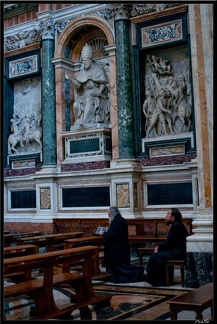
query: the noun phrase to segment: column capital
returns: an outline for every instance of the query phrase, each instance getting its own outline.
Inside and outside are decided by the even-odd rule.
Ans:
[[[49,18],[44,19],[40,20],[40,31],[42,36],[42,40],[47,39],[54,39],[54,35],[55,31],[53,19],[49,17]]]
[[[130,17],[131,11],[134,5],[125,3],[123,4],[109,4],[108,7],[110,10],[115,20],[122,19],[129,19]]]

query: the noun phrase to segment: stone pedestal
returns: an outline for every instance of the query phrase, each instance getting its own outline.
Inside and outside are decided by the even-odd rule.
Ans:
[[[82,125],[80,128],[76,126],[73,131],[65,132],[61,134],[64,140],[65,148],[65,158],[62,164],[77,163],[89,162],[98,161],[111,161],[111,150],[112,152],[111,143],[111,131],[109,127],[89,128],[85,128],[85,125]]]

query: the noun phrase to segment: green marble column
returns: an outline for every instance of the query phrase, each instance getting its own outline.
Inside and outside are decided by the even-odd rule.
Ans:
[[[43,138],[43,150],[42,148],[43,156],[43,166],[56,165],[57,159],[56,126],[56,114],[55,91],[55,78],[54,67],[52,63],[52,60],[54,56],[54,29],[51,20],[41,22],[42,28],[42,91],[42,116]]]
[[[117,100],[118,110],[119,152],[119,159],[134,158],[134,138],[133,115],[133,101],[132,84],[131,61],[130,33],[130,20],[123,18],[125,19],[117,19],[115,22],[116,48],[116,61],[117,83]]]

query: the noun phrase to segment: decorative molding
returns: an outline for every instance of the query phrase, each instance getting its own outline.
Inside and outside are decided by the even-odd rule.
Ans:
[[[131,18],[132,23],[135,24],[142,23],[156,19],[164,18],[170,16],[187,12],[188,10],[188,5],[186,4],[179,4],[178,6],[165,9],[166,10],[156,11],[155,11],[138,16],[132,17]]]
[[[9,76],[8,74],[9,79],[17,77],[34,73],[39,71],[38,56],[39,55],[36,54],[29,56],[19,59],[13,60],[14,61],[9,61],[9,72],[8,70]]]
[[[142,37],[142,47],[147,47],[155,45],[183,39],[183,35],[182,20],[180,19],[178,20],[172,21],[162,24],[153,25],[148,27],[143,28],[141,29]]]
[[[40,31],[38,25],[37,27],[30,30],[21,30],[18,32],[12,35],[8,36],[4,38],[4,52],[7,52],[12,50],[25,48],[26,51],[26,46],[31,45],[35,43],[37,43],[41,41],[41,36]]]

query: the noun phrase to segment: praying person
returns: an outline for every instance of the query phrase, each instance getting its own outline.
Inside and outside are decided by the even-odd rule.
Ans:
[[[144,281],[144,267],[138,267],[130,264],[130,248],[128,238],[128,225],[126,220],[122,216],[118,208],[116,207],[110,207],[108,210],[109,222],[110,226],[107,232],[100,231],[99,234],[105,238],[105,261],[106,271],[112,275],[111,280],[114,283],[128,283],[133,282]]]

